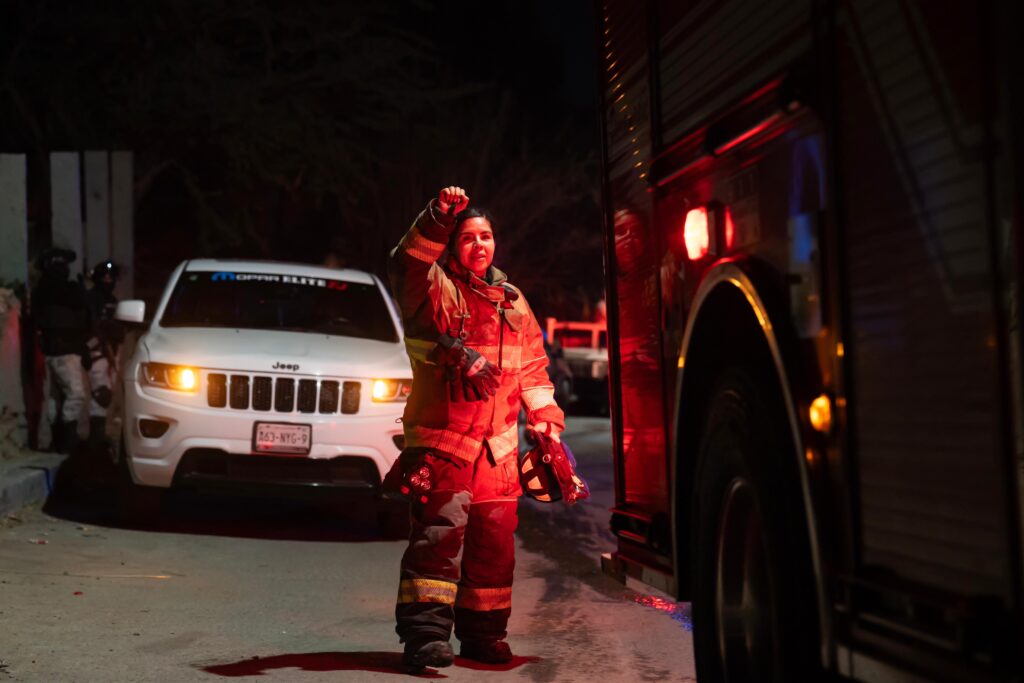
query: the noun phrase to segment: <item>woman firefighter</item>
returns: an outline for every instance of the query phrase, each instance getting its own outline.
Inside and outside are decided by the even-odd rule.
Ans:
[[[405,449],[385,485],[399,488],[412,500],[412,528],[408,547],[402,559],[400,585],[396,608],[397,632],[405,645],[403,662],[412,667],[449,666],[455,657],[448,642],[453,628],[461,644],[461,656],[488,663],[507,663],[513,656],[505,640],[511,608],[517,503],[522,491],[519,481],[517,417],[523,404],[530,428],[558,442],[565,418],[554,399],[540,327],[521,292],[508,283],[504,273],[492,266],[495,244],[492,220],[487,211],[468,207],[469,200],[463,188],[447,186],[427,205],[392,253],[389,265],[391,284],[401,310],[414,380],[404,415]]]

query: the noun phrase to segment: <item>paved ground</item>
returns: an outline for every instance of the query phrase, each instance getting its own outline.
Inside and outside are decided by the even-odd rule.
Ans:
[[[393,632],[392,611],[403,541],[367,535],[365,509],[341,511],[303,503],[191,495],[178,497],[158,529],[128,528],[115,524],[108,493],[98,489],[92,496],[23,511],[0,527],[0,681],[201,681],[257,677],[266,681],[366,681],[410,678],[399,667],[400,650]],[[510,641],[518,656],[511,666],[487,668],[459,659],[455,666],[421,675],[458,681],[692,681],[694,676],[687,606],[621,586],[599,573],[598,556],[613,543],[606,529],[611,480],[607,419],[574,418],[567,435],[594,490],[594,500],[575,508],[529,502],[522,505]]]

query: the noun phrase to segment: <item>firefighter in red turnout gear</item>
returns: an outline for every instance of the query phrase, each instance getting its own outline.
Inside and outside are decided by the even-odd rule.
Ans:
[[[407,348],[413,367],[413,385],[404,414],[405,449],[389,478],[411,499],[413,520],[409,545],[403,557],[396,611],[397,631],[405,647],[404,662],[413,667],[450,665],[454,657],[448,642],[453,628],[461,644],[461,656],[492,663],[510,662],[512,654],[504,640],[511,607],[517,503],[522,491],[519,483],[517,417],[523,404],[531,427],[558,440],[565,418],[554,399],[540,327],[521,292],[507,282],[505,274],[493,267],[494,233],[488,213],[468,207],[466,192],[455,186],[446,188],[423,211],[390,256],[389,274],[404,322]]]

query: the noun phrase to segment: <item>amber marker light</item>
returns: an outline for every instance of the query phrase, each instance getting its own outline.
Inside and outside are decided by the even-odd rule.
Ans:
[[[812,427],[817,431],[826,434],[830,432],[832,424],[831,409],[831,400],[827,395],[822,394],[811,403],[809,410],[809,417]]]

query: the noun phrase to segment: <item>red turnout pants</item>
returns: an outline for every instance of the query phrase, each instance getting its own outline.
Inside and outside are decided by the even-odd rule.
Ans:
[[[496,464],[486,448],[473,464],[435,451],[424,451],[423,460],[432,470],[432,487],[424,502],[417,500],[412,503],[412,528],[408,547],[401,562],[401,578],[396,610],[397,632],[402,642],[450,639],[453,626],[459,641],[505,639],[510,613],[514,563],[514,533],[517,526],[517,499],[521,494],[515,453]]]

